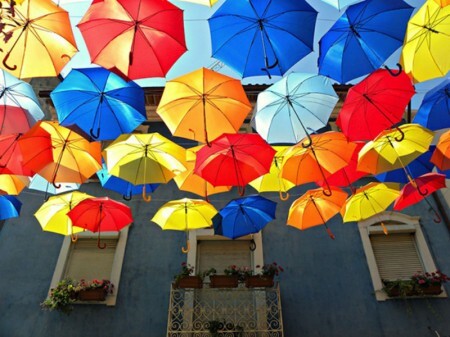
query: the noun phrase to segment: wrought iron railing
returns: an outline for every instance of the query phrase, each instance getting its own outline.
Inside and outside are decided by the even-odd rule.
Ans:
[[[212,336],[223,337],[283,337],[283,328],[280,294],[278,284],[272,288],[245,288],[242,284],[237,288],[210,288],[206,283],[202,289],[171,289],[168,317],[167,337],[208,337]]]

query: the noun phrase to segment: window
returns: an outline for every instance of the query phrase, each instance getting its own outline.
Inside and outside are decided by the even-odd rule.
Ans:
[[[108,296],[105,302],[106,305],[111,306],[115,305],[118,291],[122,266],[128,234],[129,227],[125,227],[120,233],[110,232],[102,233],[101,242],[106,244],[106,249],[99,249],[97,246],[97,234],[89,233],[79,233],[77,242],[72,242],[69,236],[64,239],[50,287],[50,289],[55,288],[60,280],[69,277],[77,280],[84,279],[88,280],[97,279],[109,279],[114,285],[114,293]]]
[[[389,298],[383,290],[383,280],[409,279],[415,272],[420,271],[431,272],[437,270],[428,247],[419,222],[419,217],[411,217],[400,213],[392,212],[385,212],[373,217],[357,223],[368,263],[370,273],[372,280],[376,298],[379,301],[383,301]],[[381,222],[383,222],[388,234],[384,234]],[[441,297],[446,297],[445,291],[440,296]]]

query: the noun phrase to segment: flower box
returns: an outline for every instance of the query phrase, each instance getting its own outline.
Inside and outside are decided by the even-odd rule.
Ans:
[[[437,284],[426,286],[402,287],[397,285],[385,288],[385,290],[389,297],[398,297],[421,296],[428,296],[439,295],[442,291],[441,285]]]
[[[104,288],[101,287],[97,288],[80,290],[78,293],[78,300],[83,301],[105,301],[107,293]]]
[[[442,288],[440,284],[434,284],[424,287],[418,287],[417,291],[418,295],[438,295],[442,293]]]
[[[238,287],[239,277],[238,275],[211,275],[210,278],[210,287],[213,288],[234,288]]]
[[[186,276],[181,278],[176,282],[174,284],[174,288],[192,288],[199,289],[203,287],[203,282],[201,277],[199,276]]]
[[[274,278],[273,276],[265,275],[250,275],[252,276],[247,276],[245,283],[246,287],[250,288],[257,287],[273,287],[274,285]]]

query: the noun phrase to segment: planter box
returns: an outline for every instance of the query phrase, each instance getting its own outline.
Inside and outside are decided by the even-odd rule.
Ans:
[[[199,276],[187,276],[178,280],[178,282],[174,283],[174,288],[192,288],[199,289],[203,287],[203,282],[201,277]]]
[[[210,287],[213,288],[234,288],[238,287],[239,277],[238,275],[211,275],[210,278]]]
[[[92,289],[82,290],[78,292],[78,300],[83,301],[105,301],[106,297],[107,294],[103,288],[95,288],[97,289]]]
[[[399,286],[395,286],[389,289],[385,289],[385,290],[389,297],[401,297],[406,296],[404,297],[413,296],[429,296],[438,295],[442,292],[442,288],[441,285],[429,285],[431,286],[423,287],[415,287],[411,289],[409,289],[405,291],[401,291],[400,287]]]
[[[245,283],[246,287],[250,288],[257,287],[273,287],[274,285],[274,277],[272,276],[257,275],[247,276]]]

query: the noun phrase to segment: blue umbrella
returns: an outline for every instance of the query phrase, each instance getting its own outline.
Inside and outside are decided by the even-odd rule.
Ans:
[[[342,10],[343,8],[356,3],[360,2],[362,0],[321,0],[326,3],[327,3],[332,6],[339,10]]]
[[[136,194],[142,194],[144,200],[149,201],[152,199],[145,194],[148,192],[153,192],[160,184],[150,184],[134,185],[129,182],[122,179],[118,177],[110,175],[105,164],[103,162],[102,169],[97,172],[97,175],[103,188],[105,188],[122,194],[125,200],[131,200],[132,196]]]
[[[279,143],[288,143],[295,144],[312,133],[326,126],[330,116],[339,98],[333,89],[331,81],[326,77],[315,74],[291,73],[274,84],[265,90],[258,94],[256,112],[254,116],[255,128],[258,133],[270,144]]]
[[[11,218],[18,217],[21,209],[22,203],[16,198],[12,196],[8,195],[0,195],[0,220],[3,220]]]
[[[49,194],[57,194],[64,193],[69,191],[76,190],[80,187],[80,184],[67,182],[65,183],[61,183],[56,188],[53,183],[49,182],[43,177],[36,173],[32,178],[28,187],[30,189],[46,192],[45,193],[44,199],[47,200]]]
[[[408,21],[413,10],[411,6],[400,0],[367,0],[360,3],[350,6],[331,28],[319,41],[319,56],[318,65],[320,74],[330,77],[341,83],[345,83],[351,80],[370,73],[379,68],[393,52],[402,46]]]
[[[145,97],[143,89],[133,82],[128,82],[117,75],[103,68],[87,68],[85,69],[72,69],[65,79],[50,94],[54,104],[60,124],[64,126],[77,125],[85,132],[90,134],[92,138],[100,140],[112,140],[124,133],[130,133],[146,119],[145,102]]]
[[[450,128],[450,78],[446,78],[442,83],[427,92],[412,123],[420,124],[431,130],[436,130]]]
[[[313,50],[314,34],[317,11],[303,0],[242,0],[238,1],[225,1],[212,16],[209,21],[212,44],[212,56],[228,65],[244,77],[263,75],[277,75],[281,76],[290,68]]]
[[[265,227],[267,223],[275,219],[276,207],[277,203],[258,195],[252,195],[232,200],[212,218],[215,234],[220,235],[233,239],[258,232]]]

